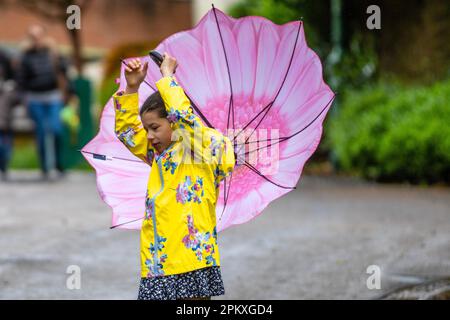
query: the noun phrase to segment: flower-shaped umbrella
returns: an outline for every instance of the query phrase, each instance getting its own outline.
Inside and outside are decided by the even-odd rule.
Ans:
[[[297,21],[278,26],[265,18],[255,16],[234,19],[213,7],[192,30],[176,33],[165,40],[155,49],[160,52],[167,52],[177,58],[179,65],[176,76],[192,103],[194,110],[203,120],[205,124],[227,135],[233,143],[237,157],[237,164],[233,173],[222,182],[216,210],[218,232],[233,225],[245,223],[261,213],[269,203],[295,188],[305,163],[317,148],[322,134],[322,124],[335,96],[323,80],[321,62],[317,55],[307,46],[302,21]],[[113,227],[139,229],[145,210],[145,188],[150,167],[132,155],[114,135],[114,107],[111,99],[103,111],[99,134],[81,150],[96,171],[98,189],[103,200],[113,208]],[[146,81],[147,86],[141,86],[139,94],[141,104],[155,89],[152,84],[160,78],[159,68],[154,64],[150,64]],[[125,88],[124,68],[122,68],[119,90]],[[142,61],[149,61],[150,57],[142,57]]]

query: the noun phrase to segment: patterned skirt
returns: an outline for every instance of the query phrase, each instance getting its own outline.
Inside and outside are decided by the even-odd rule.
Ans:
[[[151,278],[141,278],[138,296],[138,300],[171,300],[195,298],[204,298],[226,294],[225,293],[223,282],[219,265],[200,269],[185,273]]]

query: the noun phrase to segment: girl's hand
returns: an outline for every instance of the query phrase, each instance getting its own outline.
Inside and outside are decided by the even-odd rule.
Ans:
[[[161,63],[160,70],[163,77],[170,76],[172,76],[175,72],[176,69],[178,65],[177,61],[174,57],[170,56],[166,51],[163,55],[163,62]]]
[[[125,77],[127,82],[127,86],[125,92],[126,94],[135,93],[138,91],[140,85],[144,80],[146,76],[148,67],[148,61],[142,67],[140,59],[133,59],[129,61],[125,67]]]

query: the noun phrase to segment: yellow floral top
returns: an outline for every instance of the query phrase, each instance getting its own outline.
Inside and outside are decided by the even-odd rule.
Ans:
[[[216,130],[205,126],[199,117],[194,114],[189,100],[174,76],[162,78],[155,83],[162,97],[174,132],[172,144],[159,155],[147,139],[147,134],[139,117],[138,93],[130,94],[118,92],[114,95],[115,115],[115,131],[118,138],[132,153],[152,167],[148,182],[145,204],[145,215],[141,231],[141,277],[153,277],[183,273],[210,266],[220,266],[220,258],[217,244],[216,215],[215,208],[219,193],[219,183],[234,169],[235,157],[232,144],[228,138]]]

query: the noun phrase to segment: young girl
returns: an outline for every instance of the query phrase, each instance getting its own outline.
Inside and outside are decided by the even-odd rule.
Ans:
[[[141,231],[141,278],[138,299],[205,299],[225,293],[220,268],[220,258],[217,242],[216,219],[215,208],[219,193],[219,183],[234,169],[235,157],[230,140],[219,132],[204,125],[199,117],[194,114],[189,100],[173,75],[177,66],[177,60],[165,53],[160,69],[163,78],[156,82],[157,91],[148,97],[139,111],[138,100],[138,90],[147,73],[148,61],[143,66],[138,58],[128,62],[125,71],[127,86],[125,91],[116,93],[114,97],[116,122],[115,127],[116,135],[129,150],[152,167],[148,183],[145,204],[145,215]]]

